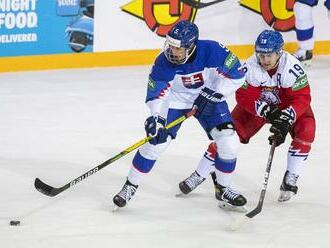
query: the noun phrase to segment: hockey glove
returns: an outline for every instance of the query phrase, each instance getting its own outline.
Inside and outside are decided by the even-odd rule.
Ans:
[[[203,88],[198,96],[195,100],[194,104],[197,108],[197,110],[195,114],[195,117],[204,117],[212,115],[214,111],[216,104],[220,102],[223,97],[220,93],[216,93],[216,92],[208,88]]]
[[[279,118],[282,113],[281,111],[276,105],[270,104],[271,105],[266,105],[262,108],[261,113],[260,113],[262,117],[266,119],[269,123],[273,123],[274,120],[279,119]]]
[[[272,127],[271,125],[270,132],[274,134],[268,138],[268,139],[271,145],[274,139],[275,137],[276,139],[276,146],[278,146],[285,142],[285,139],[293,123],[293,119],[292,118],[287,112],[283,111],[281,111],[281,115],[272,122]]]
[[[168,135],[168,131],[165,127],[166,121],[167,120],[160,116],[151,116],[147,118],[144,125],[145,125],[146,136],[151,137],[153,138],[148,142],[154,145],[165,143],[167,140]]]

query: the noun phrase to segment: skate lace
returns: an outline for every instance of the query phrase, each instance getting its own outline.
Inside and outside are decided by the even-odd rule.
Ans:
[[[292,173],[288,173],[286,176],[285,180],[286,184],[293,186],[296,186],[298,177],[297,175]]]
[[[127,201],[131,199],[131,197],[135,194],[136,190],[137,189],[133,186],[126,184],[125,184],[123,188],[118,194],[119,196]]]
[[[229,187],[226,187],[225,191],[224,191],[222,196],[225,198],[233,200],[235,200],[240,194],[236,191]]]
[[[204,178],[200,176],[195,172],[193,173],[192,173],[190,177],[188,177],[185,181],[186,184],[192,189],[196,188],[197,186],[203,182]]]

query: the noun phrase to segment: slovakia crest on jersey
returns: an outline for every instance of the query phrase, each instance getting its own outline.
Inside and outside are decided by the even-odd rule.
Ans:
[[[185,87],[191,89],[196,89],[204,85],[204,81],[202,73],[198,73],[190,76],[182,76],[182,82],[184,86]]]

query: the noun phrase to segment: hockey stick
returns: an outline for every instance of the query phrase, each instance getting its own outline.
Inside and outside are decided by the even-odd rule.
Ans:
[[[276,145],[276,140],[274,139],[271,146],[269,154],[266,168],[264,176],[264,180],[262,188],[259,199],[258,205],[252,210],[245,215],[246,217],[251,218],[252,218],[261,212],[262,209],[265,196],[269,177],[275,149]]]
[[[256,207],[252,210],[246,214],[237,219],[232,223],[230,227],[232,231],[235,231],[240,228],[243,224],[249,222],[247,221],[259,214],[262,210],[263,204],[265,197],[269,177],[273,158],[274,153],[276,145],[276,140],[274,139],[271,146],[269,154],[266,168],[264,176],[264,180],[261,192],[259,197],[259,201]]]
[[[224,1],[226,0],[215,0],[211,2],[206,3],[200,2],[198,2],[194,0],[182,0],[180,1],[188,5],[193,8],[198,9],[204,8]]]
[[[42,193],[48,196],[52,197],[57,195],[87,178],[88,177],[94,174],[108,165],[112,163],[126,155],[141,146],[150,141],[153,137],[145,137],[145,138],[137,142],[116,155],[95,167],[91,169],[85,173],[61,187],[57,188],[51,186],[45,183],[38,178],[35,179],[34,185],[37,190]],[[167,125],[166,124],[166,129],[169,129],[181,123],[188,118],[195,114],[196,109],[192,109],[191,111],[173,121]]]

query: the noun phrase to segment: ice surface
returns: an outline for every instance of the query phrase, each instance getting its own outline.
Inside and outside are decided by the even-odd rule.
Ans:
[[[194,118],[185,122],[177,139],[162,156],[151,173],[147,176],[127,208],[112,214],[112,196],[119,191],[126,177],[134,152],[117,161],[74,187],[53,198],[42,195],[33,188],[34,179],[38,177],[56,187],[61,186],[128,147],[144,137],[143,122],[148,113],[144,101],[149,67],[132,67],[12,73],[0,74],[0,247],[10,248],[95,247],[151,247],[164,248],[175,247],[272,248],[276,247],[325,248],[330,247],[330,165],[326,161],[330,142],[329,127],[330,57],[316,57],[308,73],[313,97],[312,103],[317,122],[317,135],[304,173],[299,180],[299,194],[290,202],[278,204],[279,187],[286,167],[286,153],[290,139],[275,151],[274,160],[262,213],[247,223],[235,233],[230,230],[231,222],[240,217],[242,213],[228,213],[217,207],[211,180],[207,180],[193,193],[187,197],[179,198],[174,196],[178,191],[178,183],[194,170],[209,141]],[[241,146],[233,185],[248,198],[247,209],[251,209],[256,206],[260,192],[269,149],[267,141],[268,131],[267,126],[251,140],[250,144]],[[9,220],[21,220],[21,226],[9,226]],[[229,99],[231,107],[235,100]]]

